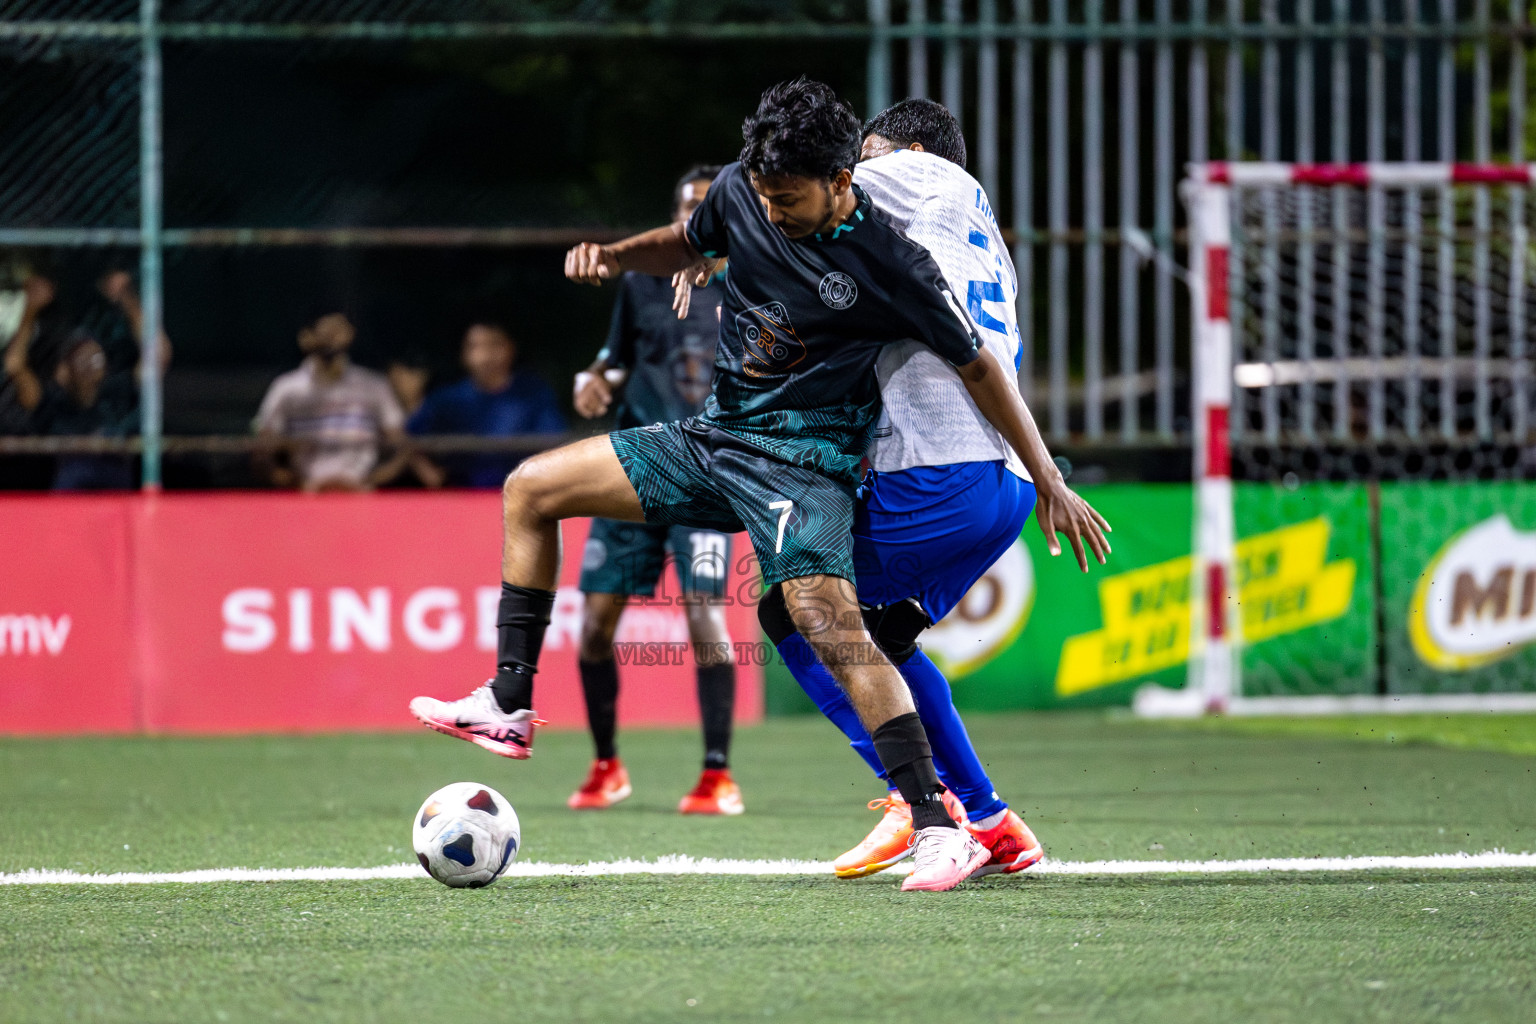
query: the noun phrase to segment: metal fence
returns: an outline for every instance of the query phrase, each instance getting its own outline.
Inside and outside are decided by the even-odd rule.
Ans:
[[[793,74],[795,41],[838,40],[867,48],[867,114],[902,96],[934,95],[961,116],[972,144],[973,166],[1011,235],[1021,280],[1020,320],[1026,346],[1023,381],[1050,437],[1098,445],[1179,445],[1187,442],[1188,307],[1178,272],[1185,251],[1177,189],[1184,163],[1223,159],[1297,160],[1527,160],[1526,68],[1533,35],[1526,0],[988,0],[874,0],[839,17],[738,20],[699,22],[643,20],[583,4],[569,17],[501,0],[0,0],[0,246],[135,247],[140,255],[146,332],[161,322],[161,253],[186,246],[563,244],[573,233],[555,228],[478,224],[165,226],[162,137],[160,56],[163,45],[387,44],[411,41],[541,40],[551,47],[597,39],[650,44],[755,40],[784,48],[785,74]],[[159,387],[152,376],[143,385],[145,481],[159,481]]]
[[[1182,251],[1182,213],[1175,197],[1183,163],[1220,159],[1334,161],[1527,159],[1526,70],[1531,32],[1526,3],[1446,0],[1153,0],[1016,2],[1006,19],[995,2],[968,5],[944,0],[937,25],[925,0],[872,4],[871,106],[887,96],[929,94],[928,55],[937,37],[942,61],[936,96],[963,116],[978,142],[975,171],[996,200],[1006,180],[1021,284],[1021,324],[1032,349],[1026,363],[1043,384],[1049,434],[1126,442],[1165,441],[1186,435],[1187,297],[1175,280]],[[906,48],[905,76],[894,84],[894,46]],[[1004,95],[1011,99],[1011,125],[999,110]],[[1012,142],[1006,161],[996,141],[1006,135]]]

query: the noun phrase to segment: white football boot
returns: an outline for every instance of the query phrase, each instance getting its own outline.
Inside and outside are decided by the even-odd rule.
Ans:
[[[488,682],[460,700],[447,702],[424,696],[413,698],[408,705],[411,713],[430,728],[447,735],[466,740],[498,755],[515,759],[530,758],[535,728],[545,724],[530,708],[509,713],[501,711]]]
[[[912,841],[914,869],[901,886],[902,891],[948,891],[968,878],[990,859],[991,851],[979,842],[963,827],[930,826],[916,831]]]

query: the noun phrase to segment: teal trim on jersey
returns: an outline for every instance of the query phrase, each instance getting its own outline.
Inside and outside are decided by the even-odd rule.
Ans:
[[[818,242],[827,242],[836,241],[843,233],[852,233],[857,225],[849,222],[851,220],[864,221],[863,208],[871,202],[862,189],[857,189],[856,194],[857,204],[851,216],[833,230],[830,237],[826,237],[821,233],[814,233],[813,238]]]

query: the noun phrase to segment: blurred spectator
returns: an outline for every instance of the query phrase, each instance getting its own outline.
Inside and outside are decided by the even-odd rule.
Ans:
[[[392,390],[407,419],[414,415],[424,402],[430,381],[431,371],[424,355],[416,350],[395,355],[389,361],[386,371]]]
[[[505,327],[489,322],[471,324],[463,340],[461,356],[468,378],[433,391],[409,421],[408,428],[412,434],[468,434],[484,436],[509,436],[562,433],[567,429],[554,393],[540,377],[528,370],[515,371],[517,345]],[[499,488],[520,459],[514,455],[481,454],[456,458],[449,462],[449,476],[453,483],[473,487]]]
[[[23,282],[24,301],[19,322],[7,346],[4,360],[8,389],[0,398],[0,425],[55,436],[127,437],[139,433],[139,400],[136,375],[142,368],[142,317],[129,274],[119,271],[104,276],[98,286],[118,321],[100,317],[63,336],[54,302],[55,290],[52,280],[34,273]],[[135,486],[131,459],[124,455],[69,454],[58,457],[52,485],[57,490],[123,489]],[[169,341],[161,331],[158,348],[162,369],[170,356]],[[99,334],[102,329],[109,332],[111,353]],[[25,424],[15,422],[17,409],[27,414]]]
[[[288,439],[292,442],[258,454],[258,467],[276,487],[299,487],[307,491],[365,491],[395,479],[412,458],[403,433],[404,416],[384,374],[351,364],[348,353],[357,333],[346,314],[332,311],[299,330],[298,345],[306,357],[299,368],[276,378],[263,399],[255,424],[260,435],[275,440]],[[381,462],[381,450],[394,449],[391,458]],[[286,464],[273,456],[286,455]]]
[[[431,376],[431,372],[425,355],[416,349],[391,357],[386,369],[391,388],[408,421],[421,407],[427,394]],[[446,480],[446,473],[421,453],[412,453],[408,464],[410,475],[423,486],[433,489],[442,487]]]
[[[138,395],[130,372],[109,373],[106,355],[98,341],[83,328],[75,331],[64,344],[53,379],[40,379],[28,365],[27,340],[14,341],[6,353],[6,371],[15,385],[18,402],[31,413],[34,431],[57,436],[127,437],[139,431]],[[134,484],[131,460],[127,456],[78,454],[59,457],[52,488],[58,490],[130,489]]]
[[[56,290],[53,281],[22,266],[17,266],[4,294],[6,321],[3,331],[5,376],[0,382],[0,434],[29,434],[35,429],[33,411],[40,400],[41,381],[50,378],[57,364],[58,349],[61,342],[55,299]],[[36,381],[39,390],[35,395],[29,390],[31,405],[22,402],[22,389],[32,385],[23,381],[23,373],[27,382]]]
[[[124,270],[113,270],[104,275],[96,284],[100,299],[87,308],[82,324],[101,346],[105,355],[109,374],[134,370],[139,367],[142,359],[143,315],[139,298],[133,287],[131,275]],[[159,354],[162,372],[171,360],[170,342],[162,329],[158,342]]]

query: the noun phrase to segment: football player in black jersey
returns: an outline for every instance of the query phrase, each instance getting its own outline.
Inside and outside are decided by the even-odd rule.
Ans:
[[[580,588],[585,596],[578,665],[596,755],[585,782],[566,802],[574,809],[603,809],[630,796],[633,787],[615,746],[618,675],[613,638],[630,597],[653,595],[669,561],[675,568],[694,652],[705,749],[703,769],[697,784],[678,804],[682,813],[739,815],[745,807],[728,767],[736,678],[722,603],[731,555],[730,535],[686,526],[633,523],[596,518],[583,551]],[[618,430],[683,419],[701,413],[711,385],[714,351],[719,332],[719,296],[706,294],[680,317],[673,310],[673,287],[664,279],[629,272],[620,279],[607,341],[592,364],[575,378],[574,403],[578,413],[589,419],[607,414],[621,388],[613,425]],[[696,166],[684,174],[673,190],[673,220],[684,223],[704,198],[720,167]]]
[[[955,366],[979,410],[1023,457],[1042,448],[1007,369],[983,348],[929,254],[885,222],[851,179],[861,140],[861,121],[827,86],[803,79],[771,87],[744,126],[741,161],[724,169],[686,226],[670,224],[609,246],[583,242],[566,255],[566,277],[595,286],[631,270],[667,278],[710,257],[729,257],[713,391],[699,417],[586,439],[526,460],[504,487],[504,537],[496,677],[461,701],[413,700],[412,711],[428,726],[506,756],[526,758],[538,720],[532,709],[533,677],[559,579],[559,520],[588,515],[749,533],[767,585],[782,584],[790,618],[847,693],[870,732],[881,761],[913,811],[915,868],[902,889],[949,890],[982,866],[991,854],[950,818],[912,695],[865,628],[854,591],[851,530],[859,461],[874,429],[880,401],[872,366],[883,344],[917,338]],[[1094,512],[1063,485],[1040,488],[1040,518],[1066,534],[1084,571],[1089,548],[1101,562],[1109,548]]]

